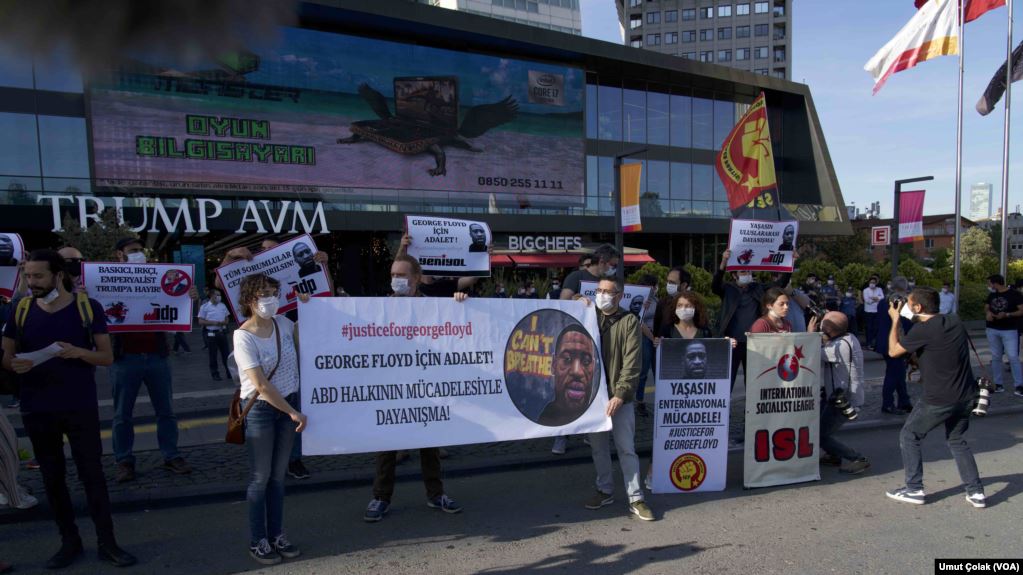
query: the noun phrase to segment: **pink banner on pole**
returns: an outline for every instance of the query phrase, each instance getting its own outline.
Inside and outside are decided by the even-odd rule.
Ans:
[[[911,243],[918,240],[923,240],[923,211],[925,191],[905,191],[900,193],[899,243]]]

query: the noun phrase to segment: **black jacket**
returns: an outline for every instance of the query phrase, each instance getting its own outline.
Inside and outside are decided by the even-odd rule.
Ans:
[[[712,286],[712,292],[723,299],[718,323],[714,330],[714,337],[723,337],[728,326],[738,306],[739,299],[744,293],[736,284],[724,281],[725,272],[719,268],[713,277]],[[791,274],[783,274],[778,282],[767,283],[751,282],[745,291],[758,302],[761,300],[766,290],[772,287],[785,288],[791,279]]]

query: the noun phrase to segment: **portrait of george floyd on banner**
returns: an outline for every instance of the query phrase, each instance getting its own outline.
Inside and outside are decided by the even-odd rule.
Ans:
[[[584,73],[581,69],[297,28],[282,28],[276,41],[235,51],[212,60],[183,64],[140,54],[93,81],[89,96],[95,176],[100,185],[259,192],[296,192],[395,195],[412,190],[426,197],[459,194],[484,202],[489,196],[537,205],[570,206],[584,202]]]

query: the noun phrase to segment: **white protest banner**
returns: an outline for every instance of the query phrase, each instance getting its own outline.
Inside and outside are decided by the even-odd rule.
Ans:
[[[650,286],[627,284],[624,286],[625,291],[619,304],[620,308],[626,311],[633,313],[642,322],[648,313],[654,313],[653,306],[646,305],[647,300],[651,295],[653,288]],[[580,294],[594,301],[598,282],[586,281],[580,281]]]
[[[726,265],[728,271],[748,270],[753,271],[772,271],[792,273],[794,264],[793,255],[795,251],[798,228],[798,221],[769,221],[732,219],[731,224],[729,242],[730,258]]]
[[[441,217],[406,215],[406,232],[412,238],[407,253],[418,260],[423,270],[423,275],[461,277],[466,276],[489,277],[491,274],[489,248],[493,240],[490,228],[485,222],[481,222]]]
[[[524,439],[610,430],[610,420],[605,414],[608,395],[599,354],[599,336],[595,310],[582,302],[516,299],[470,299],[460,304],[449,298],[394,297],[386,298],[318,298],[299,306],[301,405],[309,420],[303,435],[303,453],[309,455],[356,453]]]
[[[729,426],[731,341],[727,339],[693,339],[663,338],[657,350],[656,399],[652,484],[654,493],[681,493],[724,490],[726,486]]]
[[[271,276],[280,282],[279,313],[283,314],[296,308],[299,294],[307,294],[311,297],[331,296],[328,279],[324,268],[313,259],[318,249],[312,238],[307,233],[256,254],[251,261],[241,260],[217,268],[216,272],[226,290],[228,304],[233,311],[236,320],[241,323],[247,319],[242,315],[239,301],[241,281],[246,275],[260,274]]]
[[[17,287],[19,279],[18,266],[24,259],[24,245],[19,234],[13,233],[0,233],[0,296],[12,298]]]
[[[190,264],[170,264],[150,263],[142,264],[103,262],[83,262],[81,281],[89,297],[99,302],[103,308],[109,333],[132,332],[178,331],[190,331],[192,326],[192,300],[189,292],[194,283],[194,266]]]
[[[784,334],[748,334],[747,363],[746,429],[744,463],[744,484],[746,488],[761,487],[819,480],[819,434],[821,351],[821,335],[817,333],[788,333]]]

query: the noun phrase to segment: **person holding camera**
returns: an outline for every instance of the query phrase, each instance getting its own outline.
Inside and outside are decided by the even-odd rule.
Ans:
[[[978,394],[978,384],[974,378],[969,356],[969,336],[958,316],[939,314],[940,298],[938,292],[931,288],[921,287],[913,290],[904,303],[891,302],[888,313],[892,321],[888,339],[889,354],[895,357],[917,352],[923,383],[923,394],[904,424],[900,433],[900,445],[906,480],[904,486],[885,492],[888,498],[919,505],[925,503],[921,442],[929,432],[943,424],[947,442],[966,490],[966,500],[978,509],[986,506],[982,483],[973,454],[964,436],[969,426],[969,418]],[[917,324],[905,335],[898,321],[901,316]]]
[[[839,466],[842,473],[859,474],[870,468],[870,461],[854,449],[837,440],[834,436],[847,420],[854,420],[858,415],[858,411],[864,402],[863,377],[863,353],[858,339],[848,331],[849,321],[845,313],[833,311],[826,313],[818,324],[818,317],[811,318],[809,331],[819,331],[823,334],[822,351],[823,366],[822,379],[825,399],[822,403],[820,426],[820,446],[829,455],[821,458],[821,464]],[[842,466],[843,459],[849,462]]]

